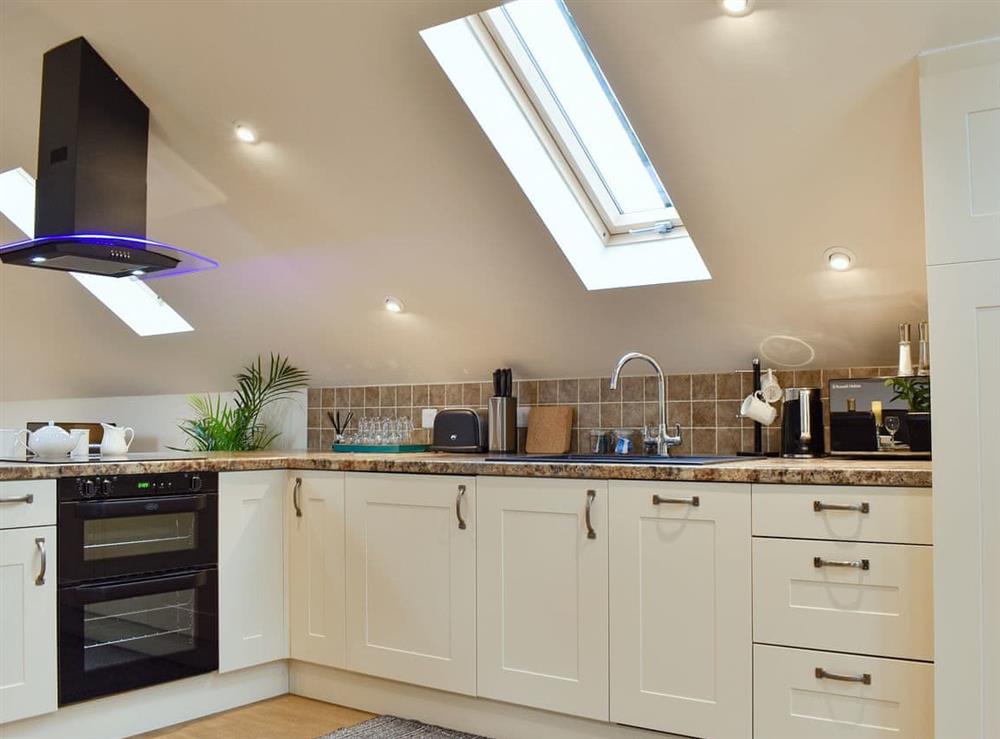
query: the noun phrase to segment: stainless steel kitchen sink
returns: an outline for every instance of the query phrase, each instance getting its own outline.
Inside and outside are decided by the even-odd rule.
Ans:
[[[662,456],[589,454],[572,454],[534,455],[527,454],[523,455],[508,455],[488,457],[486,461],[504,462],[569,463],[588,464],[616,464],[701,466],[729,462],[738,461],[745,458],[736,456],[712,455],[698,456],[694,455]]]

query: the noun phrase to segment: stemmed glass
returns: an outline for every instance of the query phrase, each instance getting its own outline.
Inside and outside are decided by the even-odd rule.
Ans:
[[[901,427],[901,421],[899,417],[895,415],[887,415],[884,420],[884,426],[890,435],[890,443],[894,449],[895,447],[895,436]]]

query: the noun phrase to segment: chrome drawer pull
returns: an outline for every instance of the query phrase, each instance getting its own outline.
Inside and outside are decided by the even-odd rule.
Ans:
[[[815,568],[830,567],[836,567],[855,568],[868,571],[870,567],[869,559],[851,560],[827,560],[817,556],[813,558],[813,564]]]
[[[700,500],[699,496],[685,497],[664,497],[654,494],[652,497],[652,501],[653,505],[668,504],[680,504],[689,505],[693,507],[700,507]]]
[[[300,505],[299,498],[302,481],[302,477],[296,477],[293,492],[293,504],[296,513],[296,517],[302,517],[303,515]]]
[[[28,494],[23,496],[13,497],[0,498],[0,504],[5,503],[23,503],[32,504],[34,500],[34,494]]]
[[[825,503],[816,499],[813,503],[813,510],[816,512],[821,512],[825,510],[850,511],[855,511],[867,515],[870,511],[870,506],[868,502],[862,502],[858,504],[843,504]]]
[[[467,526],[461,512],[461,502],[466,492],[466,485],[458,485],[458,493],[455,505],[456,514],[458,521],[458,529],[465,530]]]
[[[587,539],[596,539],[597,535],[595,530],[592,525],[591,518],[591,511],[593,503],[596,497],[596,490],[587,490],[587,498],[585,510],[585,520],[587,531]]]
[[[826,679],[838,681],[861,683],[865,685],[870,685],[872,681],[871,674],[865,673],[858,675],[847,675],[829,672],[817,666],[814,674],[817,679]]]
[[[40,570],[35,580],[35,585],[40,586],[44,585],[47,568],[47,561],[45,545],[45,538],[35,538],[35,544],[41,556]]]

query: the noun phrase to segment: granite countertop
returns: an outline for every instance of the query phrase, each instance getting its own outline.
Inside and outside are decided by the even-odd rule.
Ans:
[[[41,464],[0,462],[0,481],[53,478],[103,474],[130,474],[187,471],[242,471],[275,469],[502,476],[681,481],[849,485],[931,487],[931,467],[930,461],[886,461],[828,458],[805,460],[754,458],[705,466],[564,463],[515,461],[509,462],[486,461],[485,455],[431,453],[409,454],[365,454],[318,452],[254,452],[250,453],[213,453],[202,459],[183,460]]]

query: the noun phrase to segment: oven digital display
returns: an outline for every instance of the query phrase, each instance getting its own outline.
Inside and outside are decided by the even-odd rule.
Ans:
[[[145,482],[138,482],[137,485],[137,489],[142,490],[148,489],[151,487],[151,483],[147,481]]]

